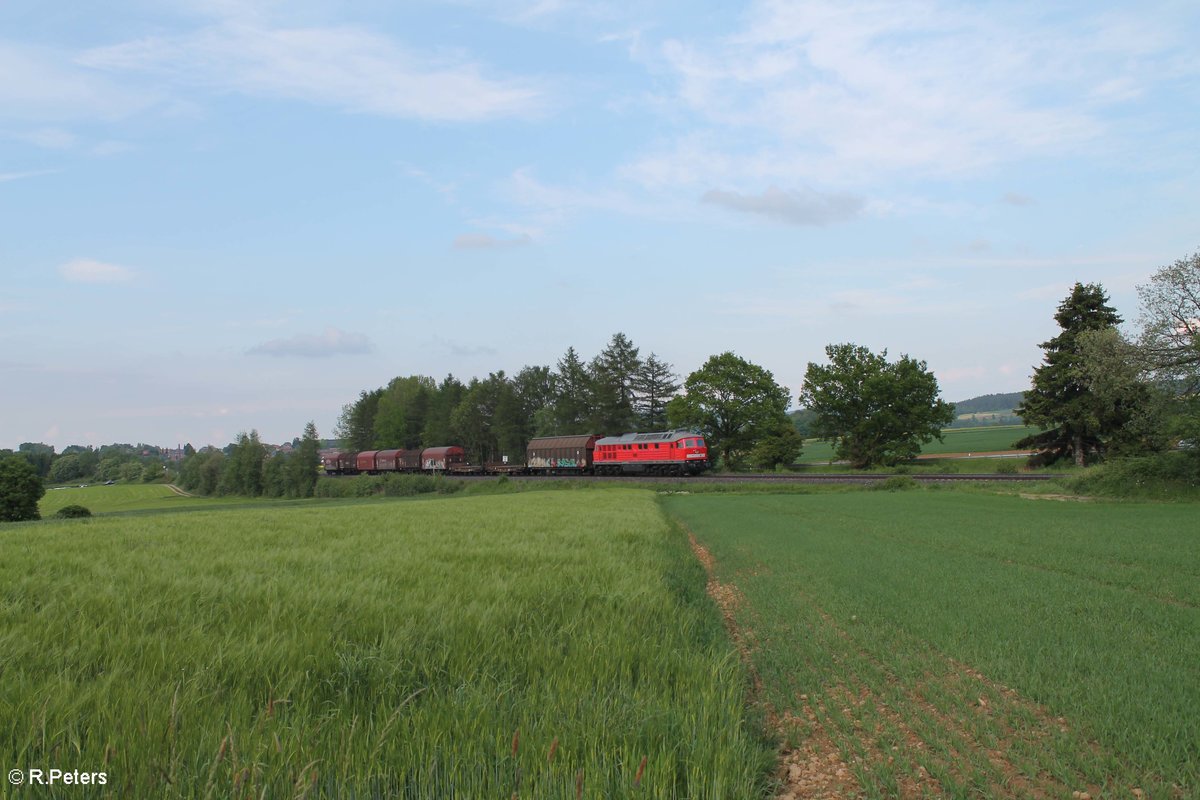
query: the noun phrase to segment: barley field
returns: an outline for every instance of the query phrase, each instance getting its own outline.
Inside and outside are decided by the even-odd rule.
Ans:
[[[105,771],[106,789],[77,786],[21,794],[4,784],[2,796],[86,797],[99,790],[116,797],[717,798],[761,796],[772,756],[745,715],[746,675],[704,590],[704,574],[649,492],[622,489],[599,492],[541,492],[520,495],[196,511],[7,525],[0,529],[0,720],[0,762],[9,767]]]

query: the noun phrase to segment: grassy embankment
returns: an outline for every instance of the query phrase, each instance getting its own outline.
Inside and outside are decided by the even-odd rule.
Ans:
[[[506,496],[241,508],[7,525],[0,529],[0,555],[7,576],[0,593],[0,691],[0,759],[5,765],[107,771],[112,797],[318,796],[475,797],[592,797],[746,797],[758,792],[769,757],[744,720],[745,675],[703,590],[704,575],[649,493],[618,489],[599,492],[543,492]],[[61,796],[86,797],[89,789],[71,786]]]
[[[849,776],[840,790],[872,796],[1071,797],[1076,791],[1096,796],[1200,797],[1200,551],[1193,506],[1035,501],[952,491],[731,497],[699,496],[666,498],[667,509],[683,519],[715,557],[718,580],[726,584],[761,683],[760,698],[781,716],[802,767],[807,754],[831,751]]]

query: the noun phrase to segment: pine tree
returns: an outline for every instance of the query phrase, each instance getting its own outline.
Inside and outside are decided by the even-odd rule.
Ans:
[[[1058,307],[1055,319],[1062,330],[1059,335],[1040,345],[1045,352],[1042,366],[1035,369],[1032,386],[1015,412],[1027,423],[1047,430],[1016,442],[1014,446],[1035,448],[1040,452],[1032,459],[1034,463],[1047,464],[1071,456],[1079,467],[1103,456],[1106,438],[1122,427],[1126,421],[1101,412],[1100,404],[1085,382],[1082,369],[1083,359],[1079,338],[1084,332],[1103,330],[1117,325],[1123,320],[1109,304],[1102,285],[1075,283],[1071,293]]]
[[[566,353],[558,362],[554,381],[557,392],[554,402],[553,430],[548,433],[565,435],[583,433],[591,411],[592,381],[587,369],[573,347],[569,347]]]
[[[634,384],[642,363],[638,356],[639,350],[622,332],[613,335],[607,347],[591,362],[590,369],[592,381],[592,400],[591,428],[613,434],[631,430],[635,423],[634,400]]]
[[[320,464],[320,444],[314,421],[310,421],[305,427],[303,436],[297,449],[287,461],[287,490],[289,495],[302,498],[313,496],[318,475],[318,468]]]
[[[648,431],[661,430],[667,426],[666,406],[669,400],[676,395],[680,387],[677,376],[672,372],[672,365],[658,359],[655,353],[651,353],[642,364],[636,375],[633,383],[634,397],[634,409],[640,421],[641,430]]]

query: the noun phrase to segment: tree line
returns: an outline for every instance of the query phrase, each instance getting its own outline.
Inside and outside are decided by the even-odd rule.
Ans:
[[[768,370],[729,351],[715,355],[681,381],[669,364],[653,353],[643,359],[640,350],[624,333],[616,333],[600,353],[587,362],[570,346],[554,366],[524,366],[513,378],[500,371],[465,384],[450,375],[439,383],[424,375],[397,377],[383,387],[361,392],[357,400],[343,407],[335,432],[350,450],[429,447],[453,443],[462,445],[475,463],[523,459],[527,443],[534,437],[594,433],[605,435],[674,428],[695,429],[706,437],[712,457],[727,469],[749,466],[769,469],[796,461],[804,440],[788,412],[792,395]],[[805,424],[818,434],[837,438],[839,448],[857,465],[892,463],[918,451],[921,443],[940,435],[940,427],[952,418],[951,406],[939,400],[937,382],[924,363],[906,356],[894,362],[848,343],[826,349],[836,363],[829,370],[810,363],[801,399],[817,411]],[[838,405],[834,397],[858,397],[856,405]]]
[[[906,355],[894,360],[852,343],[827,345],[825,364],[808,363],[799,397],[801,411],[788,416],[791,394],[766,369],[729,352],[714,355],[682,381],[654,352],[646,356],[621,332],[588,362],[571,346],[554,366],[527,366],[511,377],[500,371],[463,383],[451,375],[439,382],[424,376],[398,377],[343,407],[334,432],[348,449],[362,450],[462,444],[476,463],[523,457],[527,442],[535,436],[689,428],[703,433],[720,466],[769,468],[794,462],[801,451],[804,433],[831,442],[837,455],[856,467],[892,465],[912,458],[954,419],[954,407],[941,399],[937,380],[924,362]],[[1041,345],[1045,356],[1015,413],[1040,431],[1013,444],[1034,449],[1033,465],[1068,459],[1081,466],[1116,456],[1161,454],[1173,447],[1197,476],[1200,472],[1200,251],[1159,269],[1138,291],[1141,304],[1138,335],[1128,338],[1118,327],[1123,321],[1100,284],[1076,283],[1053,315],[1061,332]],[[254,430],[227,447],[187,453],[178,480],[185,489],[201,493],[307,497],[313,494],[318,472],[320,442],[311,421],[291,454],[270,457]],[[50,446],[25,442],[16,453],[0,450],[0,519],[20,519],[36,510],[36,498],[30,504],[26,488],[88,475],[132,480],[157,478],[162,460],[135,456],[130,445],[110,450],[73,447],[56,457]]]
[[[422,375],[396,377],[385,386],[361,392],[357,400],[343,407],[334,432],[350,450],[413,448],[460,444],[475,463],[523,459],[528,440],[538,436],[662,429],[669,425],[666,406],[681,387],[671,365],[652,353],[643,358],[640,349],[622,333],[616,333],[599,354],[587,362],[570,346],[553,368],[547,365],[526,366],[510,377],[502,370],[464,383],[450,374],[440,382]]]
[[[310,421],[291,452],[279,451],[269,455],[256,430],[240,433],[234,442],[223,449],[208,447],[186,455],[180,467],[178,482],[184,490],[205,495],[236,495],[256,497],[305,498],[313,496],[319,475],[321,445],[314,422]]]

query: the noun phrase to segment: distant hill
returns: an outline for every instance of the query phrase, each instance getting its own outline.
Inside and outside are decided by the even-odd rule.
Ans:
[[[1024,392],[1019,392],[983,395],[954,403],[957,417],[950,427],[954,428],[999,425],[1016,425],[1023,424],[1023,420],[1012,411],[1022,402]]]
[[[955,402],[956,413],[960,415],[981,412],[1009,411],[1019,405],[1025,392],[1011,392],[1013,393],[988,394],[961,401]]]

